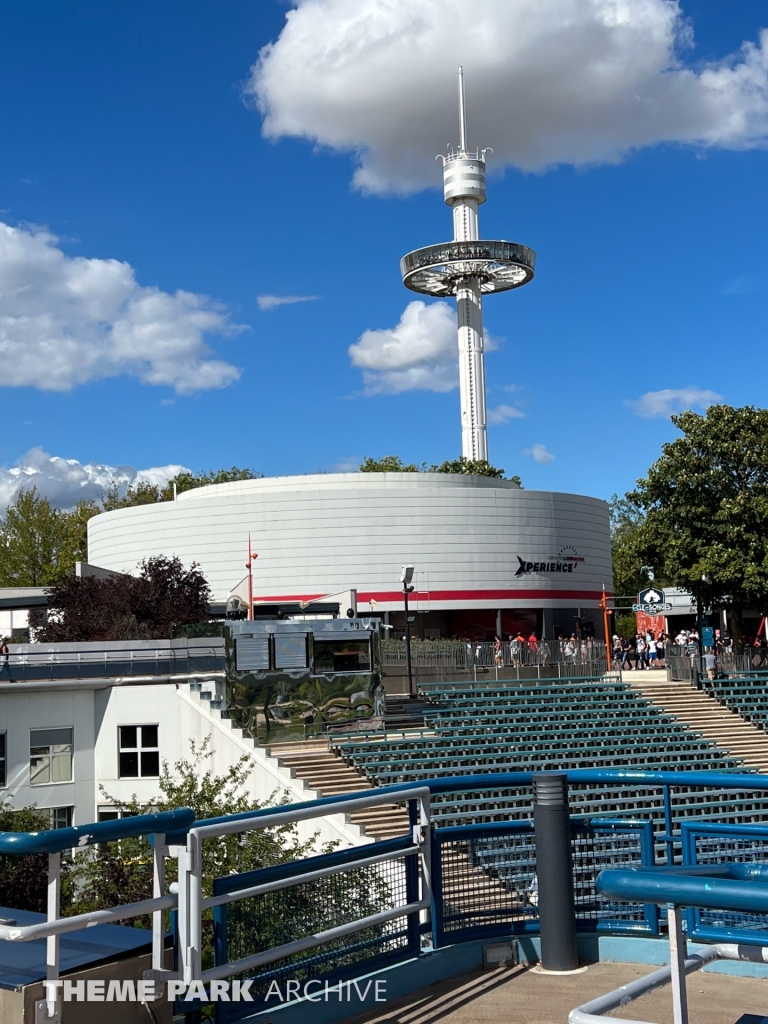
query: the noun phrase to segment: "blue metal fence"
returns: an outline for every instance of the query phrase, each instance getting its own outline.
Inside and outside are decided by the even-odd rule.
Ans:
[[[472,938],[535,934],[539,927],[534,835],[529,815],[509,820],[509,795],[530,805],[531,772],[511,772],[442,778],[428,784],[412,783],[201,821],[186,810],[36,834],[0,833],[0,854],[49,854],[53,870],[63,849],[155,832],[156,887],[153,901],[116,911],[99,911],[113,921],[154,911],[158,963],[162,949],[161,912],[178,906],[179,962],[177,974],[153,968],[153,975],[169,980],[251,979],[254,994],[275,980],[311,977],[334,984],[383,964],[418,956],[425,943],[441,946]],[[596,880],[600,871],[714,873],[726,861],[730,878],[768,879],[768,816],[765,812],[768,776],[738,773],[678,772],[587,768],[566,773],[572,788],[598,787],[618,810],[613,814],[572,816],[571,823],[577,926],[583,931],[655,936],[661,932],[659,902],[634,897],[629,887],[618,897],[601,892]],[[202,843],[215,838],[385,803],[403,803],[409,807],[410,831],[393,839],[213,880],[213,897],[202,898],[200,870]],[[768,905],[734,911],[714,905],[687,911],[687,933],[692,939],[768,946]],[[707,809],[713,794],[722,796],[721,820],[676,819],[674,792],[699,791]],[[0,940],[20,941],[86,926],[90,917],[60,921],[57,906],[34,934],[0,927]],[[765,822],[725,823],[730,795],[745,794]],[[430,801],[454,801],[463,808],[458,824],[431,827]],[[213,967],[201,963],[202,919],[212,922],[214,945]],[[163,861],[170,856],[179,858],[178,896],[165,886]],[[221,1023],[245,1015],[250,1004],[217,1003]]]

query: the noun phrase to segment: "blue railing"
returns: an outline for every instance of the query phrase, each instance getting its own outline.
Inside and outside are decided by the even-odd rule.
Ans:
[[[276,979],[306,975],[335,982],[381,964],[418,955],[425,940],[435,947],[472,938],[535,933],[539,930],[534,833],[530,820],[509,820],[503,800],[498,803],[507,820],[486,820],[497,795],[517,790],[530,809],[531,771],[446,777],[429,783],[410,783],[199,821],[187,809],[41,833],[0,833],[0,854],[47,854],[57,873],[60,850],[147,834],[154,846],[156,888],[152,900],[95,913],[93,920],[120,920],[153,913],[154,978],[178,984],[229,978],[251,979],[255,992]],[[725,824],[688,818],[675,822],[672,796],[677,789],[752,793],[756,803],[768,794],[768,776],[739,773],[649,771],[617,768],[569,770],[568,781],[574,787],[598,786],[618,806],[625,791],[662,792],[663,816],[620,813],[571,817],[576,919],[578,930],[652,936],[659,935],[659,902],[627,889],[620,898],[599,887],[598,873],[631,867],[637,877],[661,864],[665,872],[714,870],[721,859],[740,862],[733,871],[753,878],[768,870],[750,865],[768,854],[768,824]],[[394,802],[409,806],[410,831],[397,838],[211,881],[213,896],[203,897],[201,867],[204,841]],[[701,940],[768,944],[768,905],[759,904],[725,918],[717,908],[687,910],[688,935]],[[92,914],[60,920],[57,902],[34,932],[0,926],[0,940],[23,941],[89,926]],[[434,828],[429,801],[451,798],[477,804],[478,821]],[[177,908],[178,970],[162,970],[163,912]],[[217,1004],[220,1021],[247,1015],[253,1004]],[[179,887],[165,886],[165,859],[178,858]],[[213,951],[209,962],[203,956],[203,920],[213,922]]]

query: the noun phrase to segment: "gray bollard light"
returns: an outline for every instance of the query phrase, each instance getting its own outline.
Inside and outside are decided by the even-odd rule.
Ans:
[[[541,951],[541,967],[553,971],[571,971],[579,967],[576,931],[567,775],[557,772],[539,772],[533,774],[534,819]]]

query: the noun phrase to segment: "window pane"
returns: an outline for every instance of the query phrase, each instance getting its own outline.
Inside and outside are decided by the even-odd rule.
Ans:
[[[159,753],[156,751],[144,752],[141,753],[141,775],[144,777],[155,777],[159,776]]]
[[[238,637],[235,642],[235,658],[237,671],[253,671],[268,670],[270,666],[269,661],[269,639],[267,635],[258,637]]]
[[[368,640],[348,640],[319,641],[316,636],[314,646],[314,666],[315,672],[351,672],[370,671],[370,646]]]
[[[49,809],[51,820],[51,828],[56,829],[71,827],[72,822],[72,807],[59,807]]]
[[[0,757],[5,758],[6,754],[6,733],[0,733]]]
[[[307,666],[307,645],[306,634],[289,634],[285,635],[274,635],[275,668],[302,668]]]
[[[158,747],[158,725],[147,725],[142,727],[141,728],[141,746],[144,748],[154,748]]]
[[[138,777],[138,752],[121,752],[119,755],[119,776],[122,778],[133,778]]]
[[[120,749],[133,748],[134,750],[137,746],[137,726],[120,726],[119,731],[120,736],[119,741]]]
[[[111,810],[107,811],[103,810],[99,810],[98,815],[98,821],[107,821],[118,820],[120,816],[119,811],[115,810]]]
[[[30,735],[30,747],[50,746],[56,744],[67,744],[71,745],[73,740],[73,731],[70,727],[65,729],[31,730]]]
[[[67,752],[66,754],[60,754],[52,757],[51,782],[67,782],[72,780],[72,758],[71,753]]]
[[[46,784],[50,782],[50,761],[48,757],[32,757],[30,761],[30,785]]]

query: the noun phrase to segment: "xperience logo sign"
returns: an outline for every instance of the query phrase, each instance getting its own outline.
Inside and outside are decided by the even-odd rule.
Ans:
[[[515,579],[525,575],[546,573],[550,574],[559,573],[573,573],[579,564],[585,561],[584,557],[578,555],[575,548],[568,546],[564,546],[557,556],[539,560],[528,560],[517,555],[519,565],[515,574]]]

